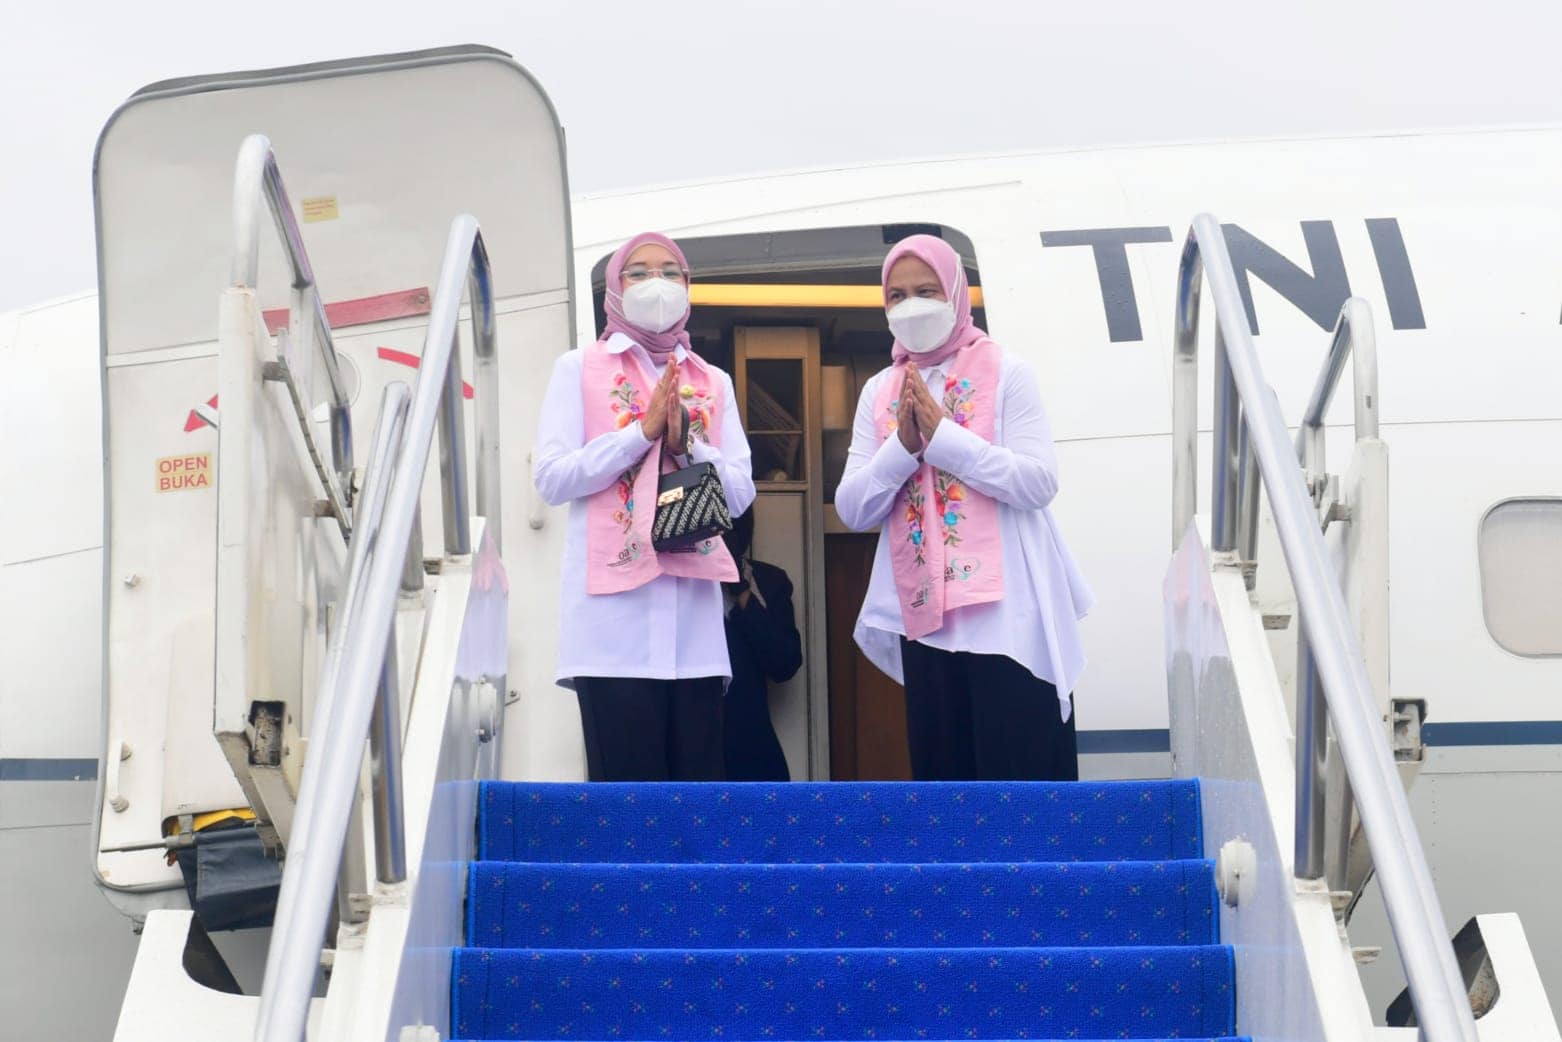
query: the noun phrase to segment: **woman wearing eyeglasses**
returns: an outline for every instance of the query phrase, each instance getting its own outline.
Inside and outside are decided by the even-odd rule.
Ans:
[[[562,570],[557,680],[579,697],[589,778],[599,781],[717,780],[724,778],[722,702],[731,671],[724,634],[723,583],[739,578],[735,563],[719,537],[688,553],[657,553],[651,540],[658,480],[687,443],[691,460],[716,464],[731,514],[740,515],[755,499],[749,452],[729,375],[695,355],[684,327],[689,315],[688,264],[676,243],[661,234],[643,233],[621,246],[606,264],[605,329],[598,342],[557,359],[542,407],[534,474],[537,490],[547,503],[571,505]]]
[[[860,398],[847,463],[833,503],[845,525],[860,530],[882,526],[867,595],[854,634],[869,660],[905,686],[910,762],[917,780],[1070,780],[1078,777],[1071,692],[1086,662],[1077,622],[1093,601],[1048,507],[1059,490],[1056,457],[1035,374],[974,325],[964,267],[956,251],[936,236],[916,235],[897,243],[881,269],[887,321],[894,338],[891,366],[870,379]]]

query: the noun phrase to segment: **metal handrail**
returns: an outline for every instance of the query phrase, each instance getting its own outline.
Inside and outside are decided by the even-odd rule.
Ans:
[[[1298,718],[1308,727],[1326,711],[1332,716],[1337,744],[1353,789],[1421,1028],[1428,1042],[1477,1042],[1475,1023],[1419,838],[1382,729],[1360,649],[1277,403],[1265,384],[1221,226],[1212,215],[1196,216],[1185,243],[1178,272],[1173,375],[1173,461],[1174,547],[1182,538],[1194,515],[1197,473],[1198,320],[1201,291],[1207,280],[1216,308],[1215,405],[1211,550],[1232,552],[1238,537],[1243,442],[1266,491],[1298,602],[1299,629],[1317,662],[1316,716],[1298,701]],[[1297,874],[1319,878],[1299,852],[1313,844],[1312,780],[1318,776],[1313,752],[1321,747],[1321,734],[1297,734],[1298,776],[1309,780],[1297,790]]]
[[[1347,355],[1353,360],[1354,426],[1356,440],[1378,438],[1378,370],[1374,328],[1368,303],[1358,297],[1350,297],[1342,306],[1335,325],[1326,359],[1310,397],[1295,443],[1298,457],[1305,472],[1308,486],[1316,501],[1322,494],[1326,473],[1324,430],[1324,419],[1343,371]]]
[[[346,767],[348,793],[340,801],[347,810],[356,794],[363,742],[332,741],[341,730],[334,697],[346,644],[362,609],[369,567],[381,529],[395,455],[402,439],[411,395],[405,382],[396,381],[386,385],[373,437],[350,545],[350,563],[334,629],[324,662],[315,716],[316,728],[307,757],[273,923],[273,937],[268,953],[255,1037],[302,1039],[323,932],[337,873],[342,840],[333,847],[319,835],[315,818],[320,788],[338,789],[345,783],[321,778],[328,748],[331,761]],[[323,889],[327,893],[318,913],[299,902]],[[301,920],[319,921],[319,929],[309,929]],[[399,845],[403,836],[386,837]],[[376,851],[382,838],[376,834]]]
[[[263,134],[251,134],[244,140],[237,159],[234,192],[235,248],[230,279],[235,287],[255,289],[258,278],[262,203],[269,210],[292,273],[292,306],[288,312],[294,339],[303,335],[305,352],[313,348],[320,353],[329,386],[332,465],[343,505],[351,505],[353,456],[350,403],[340,371],[329,326],[308,255],[269,139]]]
[[[463,215],[452,222],[416,382],[404,424],[380,419],[357,528],[337,652],[327,656],[321,697],[328,707],[324,729],[312,737],[301,783],[288,859],[279,896],[255,1034],[256,1042],[301,1042],[346,830],[357,795],[364,742],[372,730],[381,736],[381,752],[399,748],[399,728],[389,716],[397,702],[391,646],[398,591],[406,581],[409,554],[422,552],[411,540],[419,526],[420,499],[435,430],[439,429],[446,554],[472,553],[462,412],[463,390],[457,337],[461,291],[467,289],[472,314],[478,457],[477,508],[497,544],[499,523],[498,382],[494,301],[487,255],[476,219]],[[405,879],[404,833],[399,816],[399,759],[389,755],[373,778],[377,851],[382,883]]]

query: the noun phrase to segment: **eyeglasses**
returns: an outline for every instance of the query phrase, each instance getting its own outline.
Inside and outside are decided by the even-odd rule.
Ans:
[[[683,283],[686,279],[687,273],[676,265],[669,264],[656,269],[645,265],[635,265],[625,268],[622,273],[623,277],[632,283],[640,283],[650,278],[662,278],[672,282]]]

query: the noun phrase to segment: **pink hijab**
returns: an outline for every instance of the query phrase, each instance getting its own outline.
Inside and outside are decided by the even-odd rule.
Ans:
[[[629,322],[623,311],[622,272],[630,256],[641,246],[652,243],[659,244],[670,251],[684,270],[688,271],[687,259],[675,241],[660,233],[646,232],[632,237],[617,250],[608,261],[605,274],[605,296],[604,301],[606,320],[603,340],[615,332],[621,332],[642,346],[657,364],[664,363],[680,345],[691,351],[691,339],[684,329],[690,314],[688,309],[675,325],[660,333],[643,330]]]
[[[908,254],[925,262],[936,274],[955,315],[955,326],[944,344],[930,352],[915,355],[896,339],[892,348],[892,360],[897,367],[913,359],[921,366],[936,366],[963,348],[986,336],[985,332],[974,325],[967,277],[958,253],[942,239],[926,234],[916,234],[899,241],[889,252],[882,267],[881,284],[886,282],[895,263]]]

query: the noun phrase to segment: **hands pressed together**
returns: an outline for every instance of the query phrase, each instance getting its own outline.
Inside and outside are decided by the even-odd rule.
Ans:
[[[945,415],[943,410],[927,387],[915,363],[909,363],[905,369],[897,414],[897,432],[902,444],[910,454],[920,455]],[[651,392],[646,410],[641,419],[642,432],[647,439],[654,441],[665,436],[666,451],[673,453],[681,451],[685,442],[684,414],[679,395],[679,363],[674,359],[667,366],[660,379]]]
[[[920,455],[944,416],[944,412],[926,386],[915,363],[907,363],[904,375],[897,415],[897,433],[904,448],[913,455]]]
[[[666,452],[675,455],[683,451],[685,439],[683,407],[679,397],[679,363],[675,359],[669,362],[660,379],[651,392],[646,410],[641,420],[642,432],[647,439],[654,441],[666,434]]]

